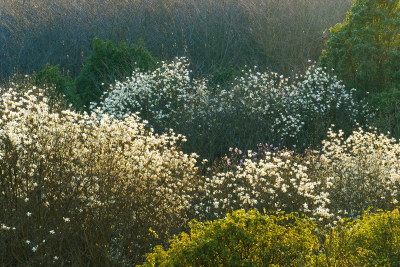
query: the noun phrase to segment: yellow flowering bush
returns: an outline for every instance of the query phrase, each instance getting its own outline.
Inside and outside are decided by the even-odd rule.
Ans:
[[[326,235],[325,241],[322,245],[320,251],[322,255],[320,263],[320,266],[398,266],[400,263],[400,217],[398,209],[392,211],[364,212],[362,218],[346,223],[344,226],[336,227]]]
[[[147,254],[147,260],[142,266],[283,266],[398,266],[400,262],[400,218],[398,210],[391,211],[365,212],[362,218],[348,222],[332,229],[327,233],[321,233],[314,223],[307,218],[303,218],[290,214],[261,214],[255,210],[248,211],[238,210],[229,214],[223,219],[203,223],[195,221],[190,223],[191,230],[190,234],[182,233],[173,238],[168,249],[156,246],[151,254]]]
[[[141,266],[263,266],[314,266],[316,252],[319,246],[317,237],[313,233],[315,225],[308,220],[298,217],[293,214],[286,215],[280,214],[261,214],[254,209],[246,213],[243,209],[227,214],[226,218],[204,223],[193,221],[190,225],[191,229],[190,234],[183,233],[172,240],[170,249],[166,250],[159,246],[155,247],[154,252],[147,255],[147,261]]]
[[[192,188],[196,186],[196,154],[188,155],[179,150],[179,145],[183,138],[171,131],[167,134],[158,135],[145,129],[145,123],[140,121],[136,115],[125,116],[118,120],[100,112],[90,114],[79,114],[67,109],[56,112],[51,111],[46,99],[38,89],[17,92],[11,88],[3,90],[0,101],[0,207],[0,234],[1,265],[38,264],[104,265],[140,262],[144,254],[153,246],[167,239],[173,229],[179,229],[184,226]],[[154,230],[158,235],[154,235],[149,229]]]

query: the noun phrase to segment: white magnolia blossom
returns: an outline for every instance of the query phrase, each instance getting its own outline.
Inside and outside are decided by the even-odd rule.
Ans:
[[[324,127],[319,131],[326,132],[330,124],[339,121],[346,127],[353,127],[360,118],[367,121],[371,116],[365,103],[356,100],[355,89],[348,90],[338,78],[329,74],[321,68],[312,66],[305,75],[292,82],[282,76],[272,72],[259,72],[256,68],[243,71],[241,76],[233,81],[230,87],[224,88],[210,88],[206,80],[191,78],[188,61],[184,58],[177,58],[170,63],[164,62],[159,68],[152,72],[143,72],[136,70],[124,81],[118,81],[105,92],[99,105],[92,105],[92,111],[99,106],[103,112],[122,118],[126,114],[136,113],[158,129],[164,131],[170,128],[177,130],[191,138],[197,138],[199,134],[205,134],[207,130],[216,131],[213,127],[239,127],[239,125],[230,125],[229,122],[248,123],[255,125],[249,134],[260,135],[265,141],[291,143],[307,147],[309,139],[304,139],[304,131],[314,132],[316,127]],[[238,129],[247,130],[243,127]],[[214,123],[219,120],[219,124]]]
[[[321,166],[320,175],[330,196],[331,202],[326,204],[337,216],[353,218],[362,214],[363,210],[368,209],[369,207],[385,209],[393,208],[399,200],[400,186],[400,144],[394,139],[382,134],[378,134],[376,129],[370,128],[370,132],[365,132],[361,128],[353,132],[349,137],[345,138],[342,131],[335,132],[329,129],[327,140],[323,142],[322,155],[324,156]]]
[[[148,121],[153,125],[157,126],[163,130],[167,130],[172,126],[176,126],[184,120],[190,120],[192,116],[200,116],[199,112],[199,107],[208,101],[209,93],[206,89],[206,84],[204,80],[196,80],[190,78],[189,64],[185,58],[177,58],[172,63],[163,62],[159,68],[151,72],[142,72],[137,68],[127,80],[122,82],[118,81],[107,90],[102,97],[102,101],[98,105],[104,113],[108,113],[113,115],[117,118],[122,118],[126,115],[138,113],[140,117]],[[95,110],[98,106],[93,104],[91,108]]]
[[[8,239],[9,244],[27,239],[36,244],[47,239],[46,245],[60,247],[54,242],[63,242],[79,232],[95,226],[89,224],[96,217],[100,221],[113,224],[108,226],[107,231],[113,230],[116,236],[121,232],[137,233],[128,243],[135,244],[135,250],[148,249],[143,231],[139,226],[145,223],[156,229],[169,229],[165,225],[171,224],[175,227],[185,221],[183,214],[190,208],[192,187],[196,187],[197,161],[196,154],[186,155],[178,148],[184,137],[171,131],[160,136],[146,129],[146,125],[135,115],[126,115],[119,119],[100,112],[89,114],[81,114],[70,110],[52,111],[47,99],[38,91],[19,92],[11,88],[0,95],[0,170],[1,174],[0,185],[0,202],[4,204],[0,213],[1,236]],[[4,230],[15,225],[21,237],[17,240],[11,235],[3,236]],[[39,260],[44,250],[32,247]],[[121,214],[130,214],[122,219],[124,223],[119,223]],[[54,257],[49,251],[45,256]],[[108,216],[106,221],[101,216]]]
[[[400,145],[397,141],[377,132],[372,127],[368,133],[359,128],[346,138],[341,130],[335,133],[332,129],[328,131],[328,139],[323,142],[322,151],[309,151],[302,155],[297,155],[287,150],[265,151],[259,155],[251,151],[245,156],[238,153],[238,149],[230,149],[230,156],[225,158],[225,166],[222,170],[209,172],[209,176],[204,180],[202,190],[207,192],[202,204],[194,206],[198,214],[204,214],[208,219],[213,218],[209,213],[216,214],[221,217],[228,212],[239,209],[257,208],[261,210],[294,211],[306,214],[312,219],[326,224],[330,224],[343,218],[355,218],[362,215],[367,208],[384,209],[392,209],[396,207],[400,197]]]

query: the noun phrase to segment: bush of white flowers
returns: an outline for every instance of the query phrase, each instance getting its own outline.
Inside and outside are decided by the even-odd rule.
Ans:
[[[171,132],[159,135],[145,129],[145,125],[135,115],[123,116],[120,120],[99,112],[90,115],[77,113],[67,109],[59,112],[52,112],[45,98],[37,88],[32,91],[18,92],[12,89],[2,91],[0,102],[0,217],[0,265],[10,266],[15,265],[114,265],[140,262],[154,244],[167,241],[171,230],[184,227],[186,218],[186,212],[190,205],[190,194],[197,181],[196,155],[187,155],[178,149],[182,137]]]
[[[235,125],[241,125],[239,134],[243,133],[243,138],[257,136],[255,141],[259,142],[278,143],[288,146],[306,147],[310,145],[317,145],[324,138],[331,124],[337,124],[348,131],[353,129],[357,122],[368,123],[372,116],[365,102],[356,98],[356,89],[348,90],[338,78],[327,73],[324,69],[312,65],[304,75],[291,82],[287,78],[271,72],[259,73],[257,69],[245,71],[242,77],[238,78],[231,89],[222,91],[220,97],[221,108],[230,113]]]
[[[349,90],[336,76],[328,73],[325,68],[311,66],[307,71],[298,86],[298,94],[296,97],[297,113],[301,118],[301,123],[303,127],[302,131],[305,133],[302,141],[303,145],[312,144],[317,144],[326,137],[326,134],[331,124],[341,125],[339,126],[348,133],[353,130],[357,123],[368,125],[373,117],[372,111],[364,100],[358,100],[356,94],[357,90],[353,88]],[[299,135],[297,139],[302,139]]]
[[[194,204],[194,208],[199,216],[205,216],[205,219],[209,220],[223,217],[226,213],[239,209],[243,209],[247,210],[255,208],[261,211],[274,211],[297,212],[312,215],[310,212],[320,206],[318,202],[319,197],[317,188],[320,184],[320,180],[312,172],[314,166],[310,160],[315,155],[310,151],[301,156],[294,154],[293,151],[284,150],[272,151],[264,151],[262,156],[256,156],[256,152],[248,151],[247,155],[243,155],[239,162],[234,162],[235,155],[231,154],[218,168],[212,169],[202,182],[203,198],[201,202]],[[236,149],[236,155],[241,151]]]
[[[321,166],[319,171],[327,197],[326,205],[334,216],[335,221],[345,217],[352,218],[362,215],[363,211],[369,208],[393,210],[398,204],[400,193],[400,144],[395,140],[383,134],[378,134],[376,130],[371,128],[369,132],[365,132],[361,128],[352,133],[349,137],[345,137],[342,131],[335,132],[329,129],[327,140],[323,141],[323,147],[321,153],[320,161]]]
[[[271,72],[259,72],[256,68],[244,70],[241,77],[236,78],[230,86],[222,88],[210,88],[206,80],[199,80],[190,77],[189,66],[185,58],[177,58],[172,63],[163,62],[161,67],[154,71],[145,73],[136,70],[125,82],[115,82],[103,96],[98,106],[105,112],[120,118],[127,114],[138,112],[139,116],[147,121],[158,131],[166,131],[171,128],[188,137],[187,150],[196,152],[213,160],[213,156],[221,156],[230,146],[238,146],[245,150],[254,148],[254,144],[262,142],[280,144],[290,147],[304,148],[310,145],[317,145],[324,138],[329,127],[333,123],[340,124],[348,133],[355,126],[356,122],[367,122],[371,116],[365,103],[356,99],[355,89],[349,90],[334,76],[315,66],[310,67],[304,77],[299,77],[293,81]]]
[[[173,126],[177,126],[192,116],[196,115],[195,105],[201,102],[206,102],[208,98],[205,81],[192,79],[190,78],[190,74],[188,61],[184,58],[176,58],[172,63],[162,62],[160,67],[151,72],[142,72],[138,69],[133,72],[131,77],[122,82],[118,81],[105,92],[99,105],[104,112],[111,114],[118,118],[122,118],[125,114],[133,114],[137,112],[151,124],[160,130],[167,131]],[[92,110],[98,107],[94,104]]]
[[[297,107],[296,98],[298,94],[298,89],[295,84],[290,84],[288,79],[278,75],[277,73],[269,72],[259,73],[255,67],[243,72],[242,76],[235,80],[230,88],[221,91],[218,96],[218,102],[225,115],[224,121],[229,125],[228,129],[231,131],[230,138],[234,143],[230,145],[239,146],[243,148],[250,148],[248,144],[254,144],[262,142],[277,143],[286,141],[290,138],[295,138],[302,129],[302,119],[297,111]]]
[[[323,226],[333,226],[343,218],[353,219],[362,215],[367,208],[393,210],[398,204],[400,193],[400,144],[394,140],[382,134],[378,135],[376,131],[372,129],[368,132],[358,129],[345,139],[343,131],[336,132],[329,130],[327,140],[323,141],[322,151],[307,150],[304,154],[297,154],[290,151],[263,145],[257,152],[250,152],[244,153],[237,149],[230,149],[230,153],[220,165],[210,171],[202,181],[202,200],[193,205],[200,217],[204,215],[207,220],[219,218],[228,212],[239,209],[250,209],[255,208],[268,211],[300,212],[319,222]]]

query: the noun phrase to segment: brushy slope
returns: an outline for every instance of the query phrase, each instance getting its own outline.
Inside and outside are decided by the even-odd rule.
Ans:
[[[176,56],[186,56],[193,64],[196,72],[204,75],[226,67],[240,67],[246,64],[272,67],[276,71],[286,75],[293,71],[305,71],[308,59],[317,60],[323,47],[328,28],[341,21],[351,4],[352,0],[300,0],[294,2],[290,0],[229,0],[225,1],[203,0],[170,0],[166,1],[150,0],[145,1],[139,0],[130,1],[122,0],[105,1],[101,0],[88,1],[44,0],[0,0],[0,75],[3,79],[17,71],[27,73],[38,70],[48,62],[54,65],[59,64],[64,71],[69,71],[72,76],[77,75],[86,57],[90,54],[91,40],[95,37],[116,42],[125,41],[129,44],[136,43],[142,38],[154,56],[163,59],[171,59]]]

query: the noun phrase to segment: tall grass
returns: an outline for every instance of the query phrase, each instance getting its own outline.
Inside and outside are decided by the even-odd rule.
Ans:
[[[303,0],[297,1],[281,0],[227,0],[223,1],[201,0],[168,0],[164,1],[154,0],[113,0],[109,1],[99,0],[92,1],[38,0],[0,0],[0,77],[4,78],[17,71],[23,73],[37,70],[46,63],[59,64],[66,71],[73,75],[77,74],[90,50],[93,37],[117,41],[138,42],[141,37],[155,57],[170,59],[176,56],[185,56],[190,59],[198,74],[206,74],[225,66],[239,67],[245,64],[267,66],[284,74],[291,72],[304,70],[308,59],[317,60],[324,43],[326,29],[343,20],[352,0]]]

